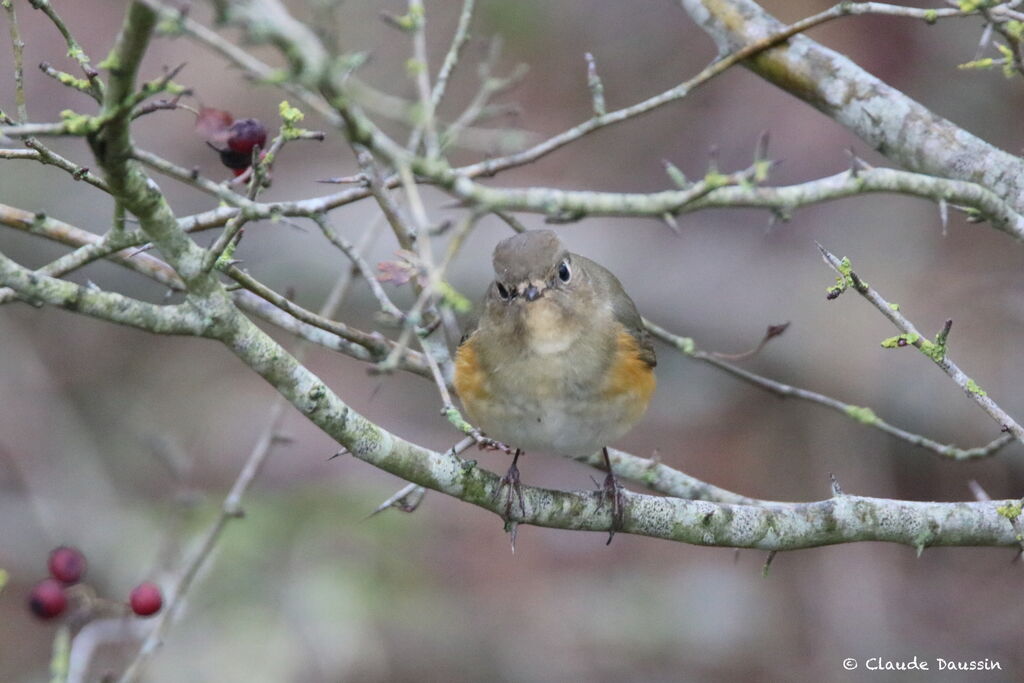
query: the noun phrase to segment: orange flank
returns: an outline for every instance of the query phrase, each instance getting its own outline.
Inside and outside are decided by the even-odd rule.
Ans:
[[[604,390],[604,395],[609,398],[628,396],[633,402],[629,417],[630,422],[637,420],[644,413],[656,387],[656,379],[651,365],[641,357],[639,346],[635,338],[628,331],[620,330],[617,339],[618,345],[614,362],[609,371]]]
[[[484,400],[487,396],[484,374],[480,366],[477,353],[474,347],[474,341],[471,336],[457,350],[455,362],[454,386],[465,407],[472,413],[474,409],[470,406],[474,402]]]

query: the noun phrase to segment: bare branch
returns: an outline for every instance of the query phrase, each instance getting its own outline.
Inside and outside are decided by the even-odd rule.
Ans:
[[[883,341],[882,346],[888,348],[903,346],[913,346],[929,358],[961,388],[965,394],[1000,425],[1001,429],[1010,433],[1019,441],[1024,443],[1024,428],[993,401],[981,387],[961,370],[948,356],[946,350],[946,339],[949,333],[950,320],[934,341],[926,339],[900,311],[899,307],[888,302],[854,272],[848,259],[839,259],[818,244],[826,263],[839,274],[839,284],[830,291],[842,291],[848,288],[853,288],[879,310],[883,316],[901,330],[902,334]]]
[[[939,116],[901,92],[866,72],[846,57],[804,36],[794,35],[787,43],[743,62],[754,72],[820,110],[859,136],[872,147],[911,171],[975,183],[989,189],[1019,211],[1024,210],[1024,161],[995,147]],[[714,39],[720,50],[731,51],[757,40],[766,33],[774,34],[785,27],[751,0],[679,0],[682,6],[699,26]],[[949,9],[917,10],[937,17]],[[853,10],[862,3],[841,3],[837,7]],[[913,10],[901,7],[899,14],[912,16]],[[871,9],[880,7],[879,3],[865,3]]]
[[[698,349],[693,339],[676,335],[646,319],[645,327],[655,336],[689,357],[708,364],[754,386],[784,398],[796,398],[830,408],[862,424],[868,425],[909,443],[926,449],[944,458],[955,460],[971,460],[993,456],[1013,440],[1013,436],[1004,434],[984,446],[965,449],[948,444],[943,444],[918,434],[913,433],[892,425],[881,418],[869,407],[850,404],[820,393],[789,385],[757,374],[725,361],[714,354]]]

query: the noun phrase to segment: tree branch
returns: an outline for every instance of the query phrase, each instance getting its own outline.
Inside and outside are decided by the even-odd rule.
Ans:
[[[22,267],[0,252],[0,286],[9,287],[25,300],[46,303],[93,317],[158,334],[202,336],[207,332],[207,320],[188,304],[173,306],[158,306],[113,293],[96,290],[41,274]]]
[[[918,434],[912,433],[892,425],[881,418],[869,407],[850,404],[820,393],[792,386],[754,373],[723,360],[708,352],[698,349],[693,339],[676,335],[645,319],[643,324],[650,333],[682,353],[694,359],[708,364],[764,390],[784,398],[796,398],[830,408],[857,422],[873,427],[916,446],[924,448],[944,458],[955,460],[969,460],[985,458],[996,454],[1013,439],[1012,435],[1004,434],[984,446],[965,449],[948,444],[943,444]]]
[[[765,79],[810,104],[852,131],[872,147],[908,170],[975,183],[992,191],[1019,212],[1024,211],[1024,163],[1020,158],[1002,151],[934,113],[924,106],[863,70],[848,58],[802,35],[795,35],[785,43],[747,59],[743,64]],[[782,29],[783,25],[751,0],[679,0],[682,6],[699,26],[712,37],[722,52],[729,52]]]
[[[949,320],[933,341],[922,335],[910,321],[900,312],[899,307],[885,300],[881,295],[854,272],[848,259],[839,259],[818,244],[825,262],[838,273],[837,285],[829,289],[828,299],[834,299],[848,288],[852,288],[871,303],[892,323],[904,333],[881,342],[883,347],[890,348],[913,346],[929,358],[961,388],[965,394],[1000,425],[1003,431],[1010,432],[1019,442],[1024,443],[1024,428],[991,399],[984,390],[949,358],[946,352],[946,342],[953,320]]]

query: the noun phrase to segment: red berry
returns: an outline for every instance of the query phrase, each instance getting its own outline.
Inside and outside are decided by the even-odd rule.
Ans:
[[[131,591],[129,600],[132,611],[139,616],[149,616],[159,611],[162,606],[162,595],[158,586],[151,582],[143,582],[137,586]]]
[[[250,156],[255,145],[265,149],[267,131],[263,124],[256,119],[247,118],[234,121],[228,129],[229,135],[227,142],[229,149],[234,152]]]
[[[84,556],[77,548],[62,546],[53,550],[50,554],[48,562],[48,569],[52,577],[66,584],[73,584],[79,582],[85,573],[87,564]]]
[[[47,578],[36,584],[32,589],[29,596],[29,607],[36,616],[42,619],[49,619],[59,615],[66,609],[67,601],[63,585],[58,581],[52,578]]]

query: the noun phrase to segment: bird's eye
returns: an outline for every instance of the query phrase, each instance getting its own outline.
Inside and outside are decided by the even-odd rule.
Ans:
[[[561,263],[558,270],[558,277],[563,283],[567,283],[571,280],[572,274],[569,264],[568,259],[564,259]]]
[[[502,283],[498,282],[496,285],[500,298],[507,301],[510,297],[510,292]]]

